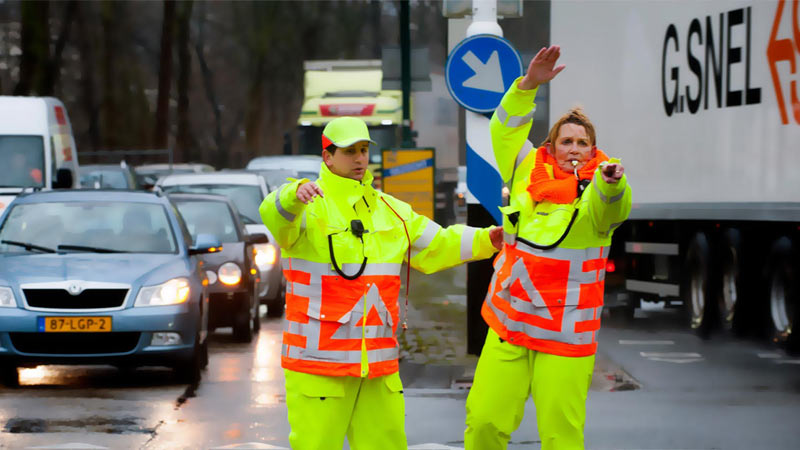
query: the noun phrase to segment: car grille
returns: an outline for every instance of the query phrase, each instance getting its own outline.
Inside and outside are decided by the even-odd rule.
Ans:
[[[102,354],[129,353],[135,349],[140,339],[141,332],[61,333],[13,333],[9,333],[13,347],[23,353],[49,354],[53,355]]]
[[[122,306],[129,289],[86,289],[77,295],[70,294],[67,290],[61,289],[23,289],[29,307],[67,310],[84,309],[94,309],[117,308]]]

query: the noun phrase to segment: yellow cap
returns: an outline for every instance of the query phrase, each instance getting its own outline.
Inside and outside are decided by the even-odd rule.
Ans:
[[[355,142],[366,141],[376,144],[373,140],[370,139],[369,132],[366,123],[361,119],[354,117],[341,117],[333,120],[326,125],[322,133],[322,145],[323,149],[327,148],[331,143],[340,148],[352,146]]]

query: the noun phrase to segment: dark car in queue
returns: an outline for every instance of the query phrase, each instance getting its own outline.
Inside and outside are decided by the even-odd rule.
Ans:
[[[169,198],[176,206],[193,238],[203,234],[211,234],[218,238],[223,247],[222,251],[204,255],[203,260],[209,286],[209,331],[222,327],[233,327],[234,338],[241,342],[250,342],[254,333],[260,329],[260,322],[258,312],[259,302],[257,294],[258,273],[253,245],[267,242],[267,236],[261,233],[248,234],[234,204],[224,196],[192,194],[170,194]]]
[[[264,178],[255,173],[244,171],[227,171],[223,172],[196,174],[174,174],[161,178],[158,182],[156,188],[168,193],[190,193],[223,195],[231,200],[237,208],[248,234],[266,234],[270,242],[255,245],[256,253],[256,263],[260,271],[259,296],[261,303],[267,305],[267,315],[271,317],[281,317],[284,310],[286,284],[280,262],[280,250],[271,234],[260,218],[259,206],[269,192]]]
[[[141,189],[135,174],[130,166],[129,167],[124,161],[119,164],[105,164],[83,165],[79,167],[81,185],[83,188],[106,189],[137,190]]]
[[[12,387],[18,383],[18,368],[43,364],[102,364],[128,368],[139,366],[167,366],[173,368],[181,381],[196,381],[207,362],[208,283],[201,259],[204,254],[217,251],[220,245],[216,237],[202,234],[194,243],[177,210],[166,196],[147,192],[99,190],[30,192],[16,198],[0,217],[0,381]]]

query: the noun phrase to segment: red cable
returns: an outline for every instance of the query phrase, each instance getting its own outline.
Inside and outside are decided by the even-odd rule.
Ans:
[[[407,266],[406,291],[405,300],[405,317],[402,323],[402,328],[404,331],[408,328],[407,324],[408,310],[408,301],[410,282],[410,269],[411,249],[411,245],[410,236],[408,232],[405,220],[386,202],[385,197],[380,198],[401,221],[404,227],[407,238],[408,243]]]

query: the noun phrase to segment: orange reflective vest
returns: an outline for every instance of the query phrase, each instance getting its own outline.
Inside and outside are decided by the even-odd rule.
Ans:
[[[513,247],[507,244],[494,261],[495,272],[482,309],[482,315],[489,325],[502,338],[514,344],[524,346],[530,349],[565,356],[587,356],[596,353],[596,333],[600,327],[600,314],[602,310],[606,260],[608,256],[608,247],[594,247],[583,249],[556,248],[551,250],[539,250],[518,241]]]

